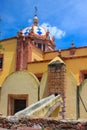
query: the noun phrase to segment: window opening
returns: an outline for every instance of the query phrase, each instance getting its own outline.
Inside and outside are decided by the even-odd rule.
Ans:
[[[84,79],[87,79],[87,74],[84,74]]]
[[[41,50],[42,46],[41,43],[38,43],[38,48],[40,48]]]
[[[3,57],[0,57],[0,69],[2,69],[3,65]]]
[[[21,99],[14,99],[14,113],[15,113],[19,111],[24,109],[25,107],[26,109],[26,100],[24,99],[19,100]]]
[[[45,44],[43,44],[43,51],[45,51]]]

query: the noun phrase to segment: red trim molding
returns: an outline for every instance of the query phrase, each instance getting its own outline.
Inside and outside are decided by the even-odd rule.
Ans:
[[[72,56],[66,57],[62,56],[61,59],[64,60],[74,59],[83,58],[87,58],[87,55],[83,55],[85,56]],[[47,60],[35,61],[28,62],[28,64],[36,63],[40,63],[49,62],[53,59],[51,59]]]
[[[82,55],[84,56],[72,56],[66,57],[62,57],[63,60],[73,59],[82,58],[87,58],[87,55]]]

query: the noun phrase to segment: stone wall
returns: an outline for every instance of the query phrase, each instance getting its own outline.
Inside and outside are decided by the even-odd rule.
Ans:
[[[44,119],[40,118],[34,119],[30,119],[27,117],[22,117],[19,119],[11,117],[10,118],[6,117],[8,118],[0,116],[0,130],[2,129],[3,130],[3,129],[18,130],[87,130],[87,121],[83,121],[71,120],[56,120],[49,118],[51,119]]]

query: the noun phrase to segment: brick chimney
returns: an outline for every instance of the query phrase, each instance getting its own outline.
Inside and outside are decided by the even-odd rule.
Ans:
[[[57,57],[51,61],[48,65],[48,84],[47,82],[48,90],[48,95],[55,94],[55,96],[60,94],[63,100],[63,105],[62,110],[61,114],[62,112],[62,118],[65,118],[65,81],[66,67],[65,63],[58,57]]]

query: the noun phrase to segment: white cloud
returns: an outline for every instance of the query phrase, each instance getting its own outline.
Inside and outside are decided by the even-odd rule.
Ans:
[[[28,23],[32,23],[32,19],[28,19]]]
[[[42,26],[49,30],[49,31],[52,35],[53,36],[58,39],[60,39],[65,36],[65,31],[64,31],[60,29],[55,26],[52,26],[48,23],[44,23],[40,26]]]

